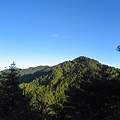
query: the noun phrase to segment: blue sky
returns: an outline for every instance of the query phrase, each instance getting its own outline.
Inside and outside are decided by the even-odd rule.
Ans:
[[[97,60],[104,64],[111,65],[111,66],[120,67],[120,54],[115,50],[118,44],[120,45],[120,0],[1,0],[0,3],[0,53],[1,57],[0,62],[0,70],[4,68],[14,61],[16,62],[16,66],[20,68],[24,68],[33,67],[40,65],[55,65],[61,62],[68,60],[72,60],[77,57],[82,56],[86,56]]]

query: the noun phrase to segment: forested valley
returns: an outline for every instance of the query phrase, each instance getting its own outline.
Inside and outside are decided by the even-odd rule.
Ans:
[[[9,69],[6,69],[0,72],[0,120],[120,120],[120,69],[106,65],[102,64],[95,60],[87,57],[82,56],[70,61],[66,61],[57,65],[51,67],[49,66],[45,66],[31,67],[27,69],[20,69],[16,67],[14,62],[10,65]]]

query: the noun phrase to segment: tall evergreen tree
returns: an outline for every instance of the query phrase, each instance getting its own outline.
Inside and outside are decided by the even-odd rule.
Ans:
[[[0,120],[22,120],[26,119],[27,113],[28,113],[27,104],[25,103],[25,99],[22,93],[24,92],[19,88],[19,81],[18,83],[19,76],[18,71],[15,65],[15,62],[13,62],[9,67],[9,69],[4,70],[2,74],[1,73],[0,88],[0,104],[1,102],[0,107]]]

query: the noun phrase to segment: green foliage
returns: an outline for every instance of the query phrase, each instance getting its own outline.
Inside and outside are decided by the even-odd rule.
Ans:
[[[89,119],[107,119],[108,115],[112,113],[109,111],[115,111],[116,116],[118,114],[119,106],[118,108],[119,102],[119,94],[116,95],[117,91],[119,91],[119,82],[120,70],[113,67],[108,67],[110,66],[100,64],[99,62],[89,58],[83,57],[79,57],[72,61],[65,62],[55,66],[48,70],[48,74],[37,77],[36,79],[29,83],[24,83],[20,85],[22,89],[23,88],[25,87],[25,91],[26,95],[31,96],[30,105],[32,109],[36,109],[42,113],[43,118],[50,119],[74,119],[88,120]],[[113,103],[115,99],[117,103]],[[115,86],[117,86],[116,88],[115,90]],[[112,115],[111,118],[113,117]]]
[[[13,120],[13,119],[17,120],[21,119],[25,120],[28,114],[28,107],[25,105],[27,105],[23,95],[22,96],[22,91],[19,86],[18,77],[19,79],[19,73],[18,75],[17,70],[15,66],[15,65],[14,61],[10,66],[8,70],[3,71],[2,75],[1,73],[0,86],[0,104],[1,102],[0,107],[0,120]]]
[[[77,58],[72,61],[67,61],[52,67],[45,66],[40,66],[36,68],[31,68],[24,70],[19,70],[22,75],[20,79],[21,82],[22,83],[16,86],[20,89],[19,93],[15,87],[14,87],[17,93],[16,99],[19,96],[24,96],[25,101],[27,106],[25,107],[26,109],[24,113],[31,114],[30,117],[31,120],[52,120],[54,119],[59,120],[63,119],[64,120],[120,120],[120,107],[119,109],[120,103],[120,69],[101,64],[97,61],[83,56],[78,58]],[[3,96],[3,89],[1,89],[1,103],[4,104],[5,102]],[[10,92],[7,91],[5,95],[6,95]],[[2,83],[1,81],[1,85],[4,86]],[[21,101],[20,104],[24,102]],[[16,110],[20,108],[19,106]],[[24,118],[26,118],[23,114]],[[22,95],[21,94],[22,91]]]
[[[18,80],[22,83],[23,82],[29,83],[27,82],[30,82],[39,77],[42,76],[46,75],[51,71],[51,67],[47,66],[40,66],[33,68],[34,67],[29,67],[31,68],[20,70],[22,69],[19,70],[21,75],[20,79]]]

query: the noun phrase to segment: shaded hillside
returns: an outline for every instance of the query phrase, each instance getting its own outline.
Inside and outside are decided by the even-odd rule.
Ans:
[[[78,120],[110,120],[114,119],[116,120],[120,119],[119,108],[120,102],[120,95],[118,91],[120,90],[120,70],[106,65],[103,65],[97,61],[86,57],[80,57],[78,58],[77,58],[72,61],[67,61],[52,67],[53,68],[46,68],[48,69],[48,73],[36,77],[32,82],[26,84],[24,83],[20,85],[25,91],[26,95],[30,98],[30,106],[34,109],[38,110],[39,114],[42,113],[43,117],[43,118],[50,119],[64,119],[69,120],[67,119]]]
[[[39,66],[37,67],[31,67],[27,69],[21,69],[19,73],[20,73],[21,77],[20,78],[20,82],[30,82],[36,78],[40,77],[41,76],[47,75],[51,70],[51,67],[47,66]]]

